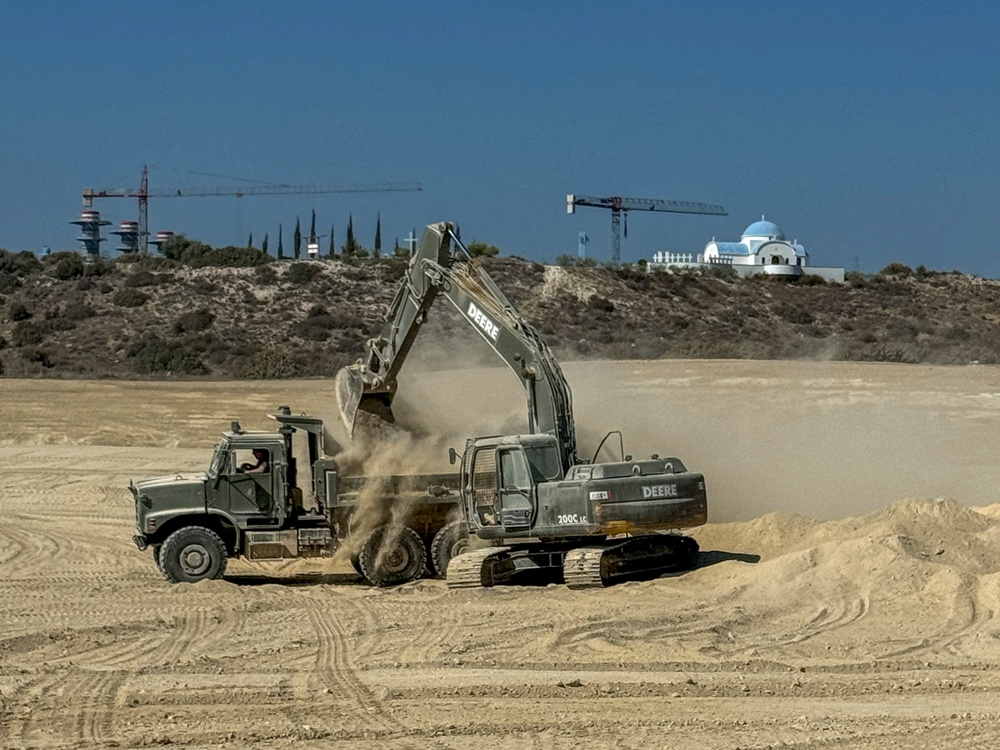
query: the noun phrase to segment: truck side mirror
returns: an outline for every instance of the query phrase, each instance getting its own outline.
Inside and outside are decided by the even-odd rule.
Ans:
[[[458,454],[453,447],[449,449],[449,461],[452,466],[458,461]]]

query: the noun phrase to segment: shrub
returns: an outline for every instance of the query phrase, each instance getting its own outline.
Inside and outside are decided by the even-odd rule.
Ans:
[[[704,269],[703,274],[708,277],[724,280],[737,280],[739,275],[735,267],[729,264],[710,264]]]
[[[792,305],[782,304],[776,310],[777,314],[783,319],[790,323],[794,324],[803,325],[814,323],[814,316],[808,311]]]
[[[887,276],[895,276],[908,277],[913,275],[913,269],[905,264],[895,262],[889,264],[880,271],[880,275]],[[894,360],[885,360],[888,361],[896,361]]]
[[[75,301],[68,304],[63,312],[63,317],[68,320],[73,321],[77,321],[87,319],[95,316],[96,312],[93,308],[85,303],[79,301]]]
[[[0,275],[9,274],[19,277],[26,277],[34,274],[40,271],[42,267],[41,261],[31,251],[23,251],[16,254],[0,248]]]
[[[29,362],[38,364],[47,369],[54,366],[48,354],[42,350],[35,347],[30,347],[25,349],[21,353],[23,358]]]
[[[288,267],[287,276],[288,281],[297,285],[305,285],[312,281],[320,272],[320,268],[317,264],[309,263],[293,263]]]
[[[14,300],[10,305],[8,311],[8,317],[11,321],[15,322],[27,320],[32,317],[32,313],[23,301],[19,300]]]
[[[70,280],[84,276],[84,269],[85,265],[83,256],[76,252],[58,252],[46,257],[43,262],[49,275],[60,280]]]
[[[19,347],[41,344],[49,330],[47,326],[44,322],[22,321],[15,324],[12,329],[12,344]]]
[[[220,291],[219,285],[207,279],[201,278],[196,278],[192,284],[194,291],[200,294],[207,295],[214,295]]]
[[[183,235],[177,235],[163,245],[162,252],[165,257],[191,267],[253,267],[270,263],[273,259],[269,254],[253,248],[229,246],[217,249],[196,240],[190,240]]]
[[[797,283],[803,286],[815,286],[824,285],[828,282],[822,277],[815,274],[806,274],[798,278]]]
[[[124,284],[125,288],[136,288],[159,285],[173,281],[173,276],[169,274],[163,273],[157,274],[144,270],[140,270],[129,275]]]
[[[337,321],[321,306],[317,305],[312,308],[305,319],[294,326],[293,334],[310,341],[324,341],[328,339],[332,328],[337,327]]]
[[[207,370],[198,352],[188,344],[164,340],[154,334],[147,334],[126,349],[126,356],[132,360],[136,372],[143,374],[173,373],[190,375],[205,374]]]
[[[217,267],[244,268],[259,266],[272,262],[271,256],[261,250],[252,248],[228,246],[229,247],[220,248],[200,256],[197,264],[192,263],[192,265]]]
[[[128,265],[136,269],[152,271],[177,268],[180,264],[175,260],[159,255],[153,255],[146,253],[130,253],[119,256],[114,263],[122,265]],[[110,271],[114,271],[114,265],[107,264]]]
[[[137,289],[126,288],[119,291],[114,294],[112,301],[117,306],[129,308],[135,308],[144,305],[149,299],[148,295]]]
[[[202,308],[197,310],[188,312],[181,315],[175,323],[173,327],[174,332],[179,334],[191,332],[198,332],[208,330],[214,323],[215,317],[207,308]]]
[[[232,369],[233,376],[238,379],[282,379],[300,376],[302,372],[301,364],[283,350],[267,349],[252,353],[239,359]]]
[[[84,268],[83,276],[88,278],[99,277],[113,274],[117,271],[114,263],[101,257],[94,257],[89,262],[85,263]]]
[[[594,294],[587,300],[587,306],[592,310],[610,313],[615,310],[615,306],[611,301],[604,297]]]
[[[259,285],[270,286],[276,284],[278,280],[277,274],[273,268],[269,265],[260,265],[254,269],[254,279]]]
[[[467,248],[471,257],[493,257],[499,255],[500,251],[498,247],[478,240],[473,240],[468,244]]]

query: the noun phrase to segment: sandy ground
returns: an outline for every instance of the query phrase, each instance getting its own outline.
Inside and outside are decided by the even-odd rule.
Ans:
[[[389,590],[371,589],[340,567],[232,563],[225,580],[178,586],[163,582],[149,555],[133,547],[129,477],[203,468],[215,439],[234,417],[255,428],[277,404],[332,417],[332,384],[324,382],[188,384],[0,381],[0,748],[188,747],[369,748],[994,748],[1000,745],[1000,525],[996,447],[1000,442],[1000,369],[812,363],[619,362],[567,366],[574,390],[583,452],[592,451],[604,429],[623,429],[628,452],[675,454],[708,478],[712,523],[694,532],[703,547],[698,568],[683,575],[596,591],[520,587],[449,592],[441,581],[426,580]],[[517,426],[522,400],[503,371],[477,370],[420,376],[399,403],[415,423],[439,423],[457,448],[462,435]]]

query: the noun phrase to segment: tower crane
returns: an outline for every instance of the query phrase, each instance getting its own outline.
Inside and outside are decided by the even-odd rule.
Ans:
[[[576,206],[610,209],[612,220],[612,262],[617,265],[620,259],[621,220],[625,216],[625,234],[627,238],[627,212],[633,210],[690,214],[727,215],[727,211],[722,206],[695,202],[637,198],[584,196],[567,194],[567,213],[574,214]]]
[[[91,188],[84,188],[82,194],[83,208],[91,208],[95,198],[137,198],[139,211],[139,245],[145,250],[148,233],[148,198],[227,196],[313,194],[420,191],[423,187],[417,182],[395,183],[391,182],[373,183],[359,183],[344,185],[271,185],[177,188],[150,191],[148,183],[148,165],[144,165],[139,188],[116,189],[112,188],[96,190]]]

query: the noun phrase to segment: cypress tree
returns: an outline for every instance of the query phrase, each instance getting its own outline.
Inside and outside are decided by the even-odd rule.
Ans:
[[[355,246],[355,242],[353,230],[353,221],[352,214],[349,213],[349,221],[347,229],[347,235],[345,243],[342,249],[345,256],[349,256],[354,254]]]
[[[332,257],[336,256],[334,226],[332,223],[329,236],[329,256]]]
[[[254,245],[253,244],[253,237],[252,230],[249,235],[247,246],[247,247],[252,249]]]
[[[312,209],[312,213],[310,233],[310,242],[317,242],[316,229],[316,214],[315,209]]]
[[[381,235],[380,212],[377,215],[377,222],[374,245],[374,257],[378,259],[381,255]]]
[[[262,246],[261,250],[265,253],[269,252],[268,251],[268,239],[269,241],[268,233],[265,233],[265,236],[263,240]]]
[[[300,259],[301,243],[302,238],[299,218],[297,215],[296,226],[294,231],[293,244],[293,255],[296,260]]]
[[[283,259],[284,255],[283,242],[283,229],[281,223],[279,223],[279,234],[277,252],[277,259]]]

